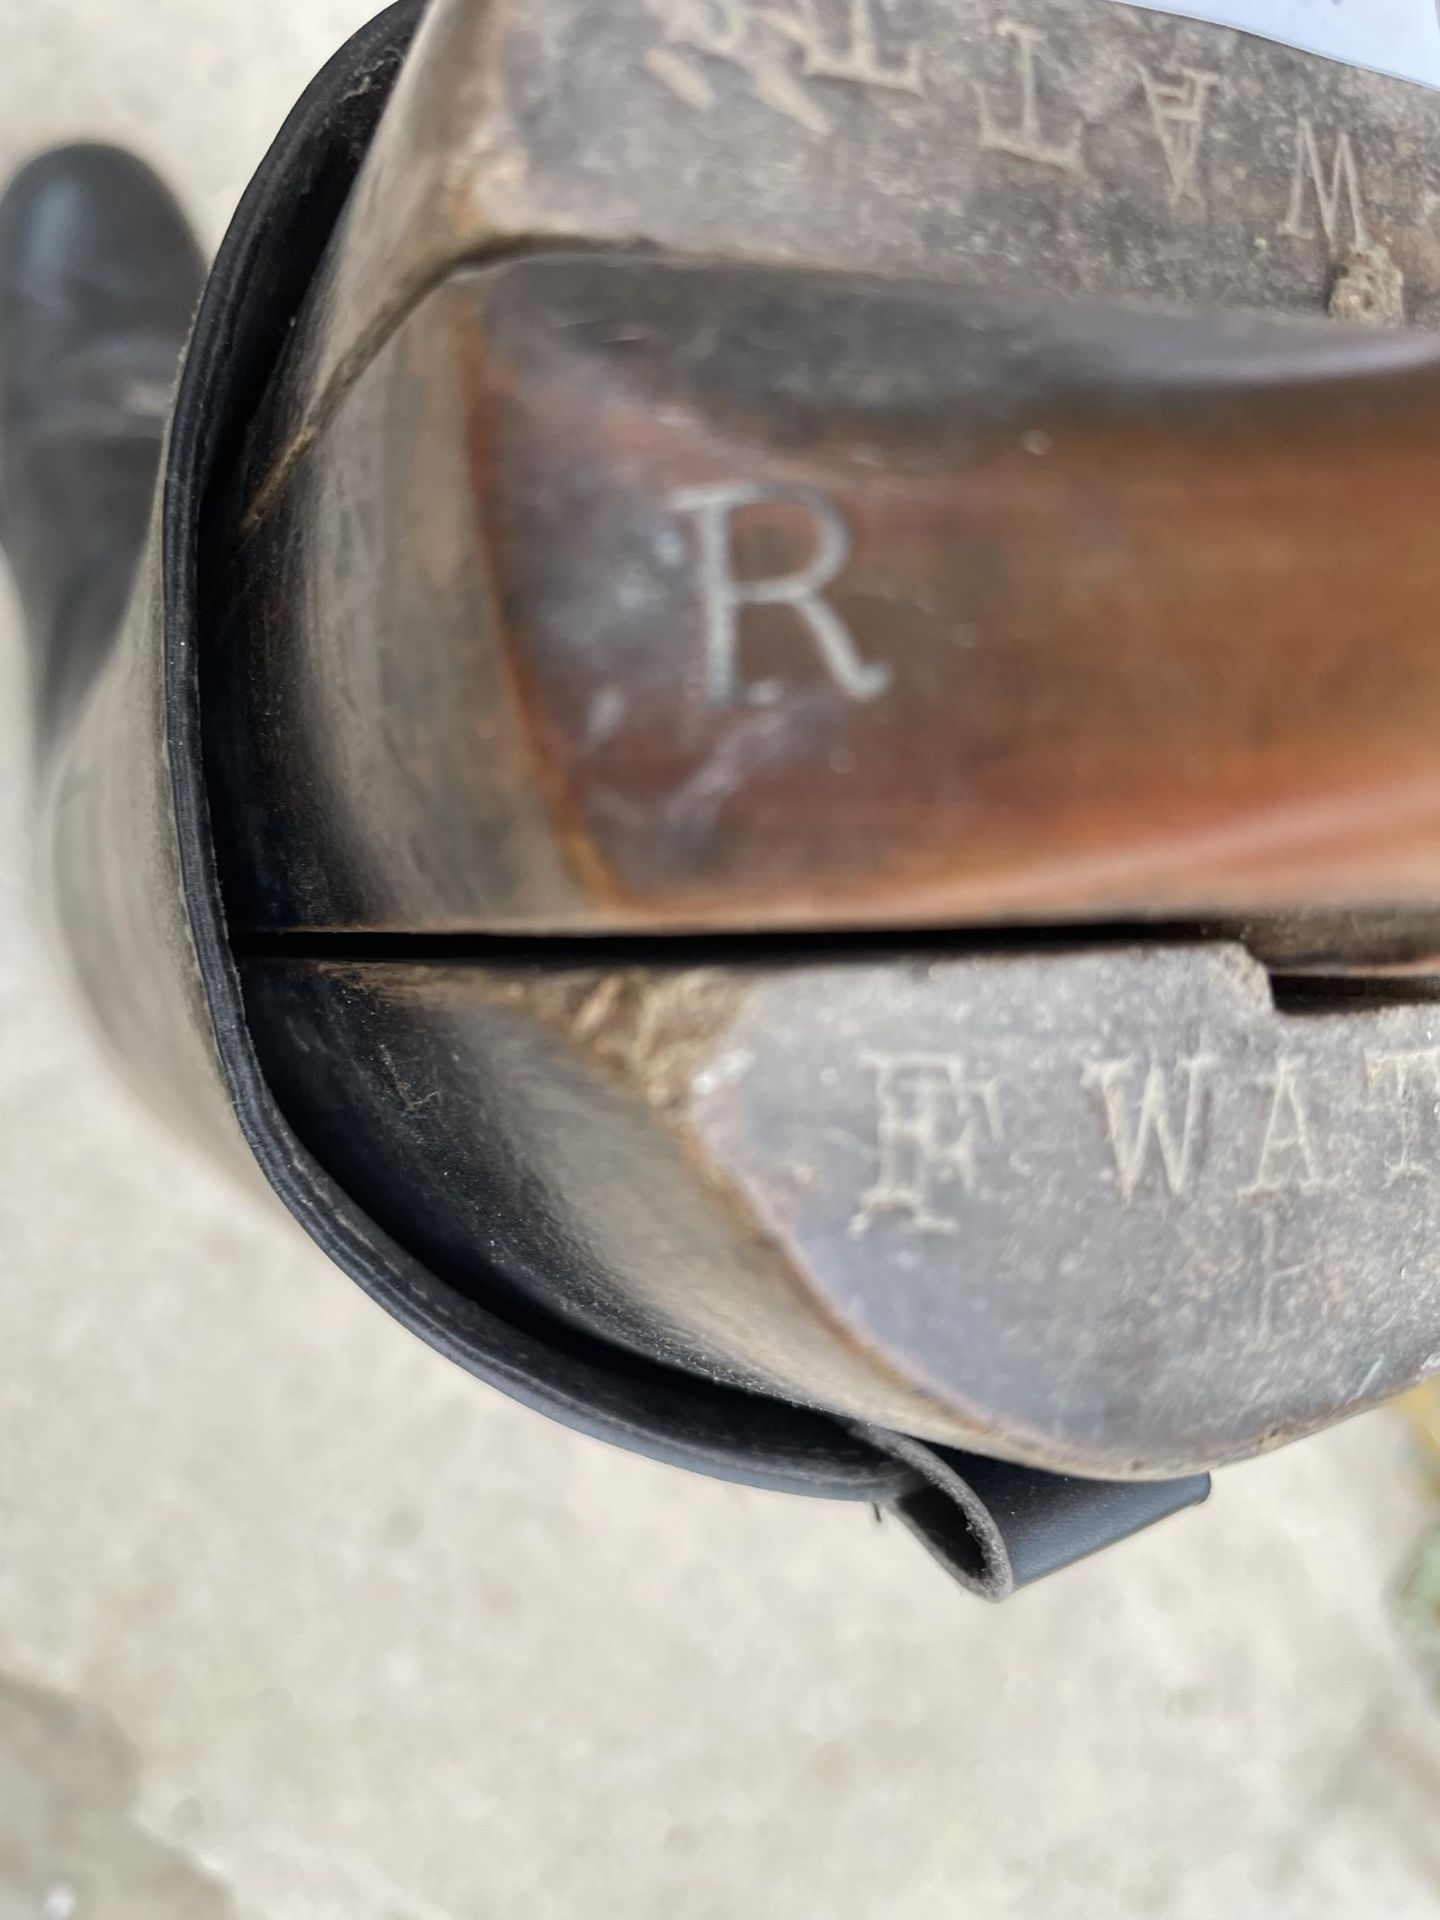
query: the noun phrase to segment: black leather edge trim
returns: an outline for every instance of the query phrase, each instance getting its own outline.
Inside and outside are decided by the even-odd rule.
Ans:
[[[1208,1473],[1171,1481],[1109,1482],[1039,1472],[1006,1462],[923,1443],[867,1426],[859,1430],[872,1444],[914,1468],[921,1484],[895,1501],[893,1509],[933,1556],[964,1586],[987,1600],[1004,1600],[1013,1592],[1206,1499],[1212,1487]]]

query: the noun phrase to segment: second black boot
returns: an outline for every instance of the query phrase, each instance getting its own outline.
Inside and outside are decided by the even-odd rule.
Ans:
[[[19,591],[30,653],[39,738],[53,735],[84,691],[119,622],[146,534],[170,395],[203,275],[199,250],[174,198],[144,163],[124,151],[97,145],[76,145],[42,154],[17,176],[0,202],[0,531]]]

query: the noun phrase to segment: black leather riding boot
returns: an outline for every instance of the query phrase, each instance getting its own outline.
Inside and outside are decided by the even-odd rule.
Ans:
[[[117,149],[85,145],[51,151],[32,162],[13,182],[0,205],[0,528],[22,600],[40,729],[48,734],[89,679],[117,628],[143,546],[175,375],[203,275],[198,251],[177,203],[141,161]]]
[[[252,918],[235,848],[259,844],[262,868],[279,868],[281,835],[253,831],[263,816],[306,837],[305,868],[333,880],[365,842],[362,812],[330,820],[326,784],[343,754],[370,737],[402,743],[413,675],[440,698],[485,664],[493,633],[465,596],[475,578],[450,535],[481,468],[458,459],[461,409],[447,401],[422,412],[437,436],[408,463],[391,458],[410,397],[501,331],[490,327],[398,367],[386,339],[442,280],[465,290],[474,240],[457,224],[435,161],[469,150],[468,106],[454,123],[431,108],[487,52],[474,0],[400,1],[345,47],[298,104],[244,199],[204,287],[167,424],[164,409],[200,278],[195,248],[173,203],[138,161],[94,147],[47,155],[18,179],[0,211],[0,471],[6,534],[34,655],[48,904],[91,1010],[157,1105],[236,1164],[261,1173],[319,1245],[404,1324],[479,1377],[579,1430],[690,1469],[766,1487],[891,1508],[965,1584],[993,1599],[1205,1496],[1203,1472],[1111,1474],[1101,1453],[1073,1473],[1054,1447],[889,1380],[885,1362],[786,1280],[777,1245],[701,1189],[634,1111],[621,1129],[587,1128],[594,1178],[585,1199],[559,1147],[576,1136],[556,1094],[575,1071],[603,1088],[615,1055],[520,1079],[550,1105],[517,1158],[490,1053],[456,1033],[440,1050],[350,1033],[339,1018],[365,998],[322,967],[324,1044],[270,983],[313,971],[304,940]],[[320,730],[315,756],[291,756],[303,804],[287,813],[289,787],[243,779],[256,756],[248,668],[280,646]],[[399,767],[437,836],[391,835],[410,869],[428,871],[472,791],[438,760],[409,768],[402,744],[374,788]],[[829,659],[839,693],[879,691],[818,613],[817,570],[781,555],[772,600]],[[880,1274],[879,1245],[926,1197],[898,1174],[839,1248]],[[383,671],[373,693],[332,728],[324,714],[379,620]],[[497,765],[512,729],[498,704],[458,766]],[[623,990],[590,993],[562,1045],[627,1010]],[[451,951],[466,991],[496,986],[485,940]],[[611,348],[642,337],[623,315],[558,333]],[[543,323],[512,325],[513,345],[544,344],[558,312],[542,265]],[[757,282],[760,372],[784,338]],[[963,1140],[931,1139],[935,1177],[959,1182]],[[426,959],[421,926],[405,927],[387,961]],[[249,625],[256,589],[278,589],[278,618]],[[385,586],[412,566],[435,609]],[[442,1177],[461,1204],[458,1241],[435,1194]],[[305,647],[335,643],[335,671],[309,672]],[[634,298],[627,260],[609,267],[613,299]],[[375,484],[392,485],[406,514],[374,511]],[[721,1353],[711,1324],[759,1337]],[[805,1091],[793,1109],[814,1130],[816,1095]],[[643,1150],[617,1175],[616,1149],[638,1138]],[[323,577],[293,592],[296,557]],[[948,1236],[922,1247],[927,1261],[951,1260]],[[641,200],[663,173],[647,167],[632,185]],[[530,779],[526,805],[549,805],[545,782]],[[349,1149],[383,1155],[382,1180]],[[543,560],[557,542],[515,542]],[[798,1310],[806,1339],[784,1350]],[[259,703],[264,732],[284,703]],[[501,824],[485,848],[507,851]]]

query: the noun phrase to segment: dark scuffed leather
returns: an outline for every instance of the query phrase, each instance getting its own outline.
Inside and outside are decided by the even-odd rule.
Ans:
[[[80,144],[43,154],[17,175],[0,203],[0,519],[31,642],[35,701],[41,734],[51,731],[74,706],[118,627],[145,538],[172,390],[204,274],[198,247],[174,198],[141,161],[115,148]]]
[[[166,726],[180,872],[194,950],[221,1073],[245,1138],[271,1185],[318,1244],[371,1295],[432,1346],[511,1396],[581,1431],[694,1470],[779,1490],[885,1502],[910,1486],[914,1475],[827,1416],[631,1358],[603,1343],[511,1323],[432,1273],[380,1230],[314,1160],[281,1113],[256,1060],[217,887],[201,752],[206,512],[221,487],[325,248],[423,9],[401,0],[347,43],[299,101],[243,200],[207,283],[177,396],[163,493],[162,562]]]
[[[243,200],[204,293],[172,417],[161,503],[137,602],[90,703],[76,753],[61,771],[56,883],[62,921],[99,1017],[163,1106],[185,1106],[213,1136],[232,1136],[231,1113],[269,1183],[319,1245],[397,1319],[478,1377],[571,1427],[675,1465],[761,1487],[889,1505],[933,1544],[947,1542],[943,1558],[975,1590],[996,1593],[1193,1501],[1197,1484],[1095,1488],[1084,1528],[1085,1484],[987,1462],[965,1463],[905,1437],[858,1431],[837,1419],[662,1366],[554,1326],[514,1324],[424,1268],[324,1173],[288,1124],[257,1065],[215,875],[201,747],[208,514],[287,336],[421,14],[415,0],[401,0],[348,43],[301,99]],[[117,792],[97,806],[93,768],[110,767]],[[117,866],[136,877],[120,896],[101,883]],[[86,885],[66,884],[66,866],[83,865]],[[998,1495],[993,1511],[984,1492],[987,1472]],[[129,830],[112,846],[112,820]],[[1047,1531],[1045,1513],[1066,1517]],[[141,1005],[133,982],[149,982]]]

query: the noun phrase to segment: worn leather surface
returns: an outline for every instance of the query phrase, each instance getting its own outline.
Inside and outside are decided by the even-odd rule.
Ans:
[[[329,236],[422,9],[402,0],[344,47],[298,104],[244,200],[208,281],[179,384],[155,519],[129,614],[90,688],[76,691],[77,723],[51,759],[47,792],[54,909],[90,1002],[110,1038],[162,1105],[235,1158],[241,1137],[276,1192],[322,1248],[403,1323],[477,1376],[574,1428],[684,1467],[760,1486],[891,1505],[973,1589],[993,1597],[1203,1496],[1205,1480],[1121,1487],[1070,1481],[953,1455],[635,1358],[558,1328],[521,1327],[441,1281],[380,1230],[315,1162],[280,1111],[254,1057],[215,875],[201,747],[207,583],[214,571],[209,512]]]

